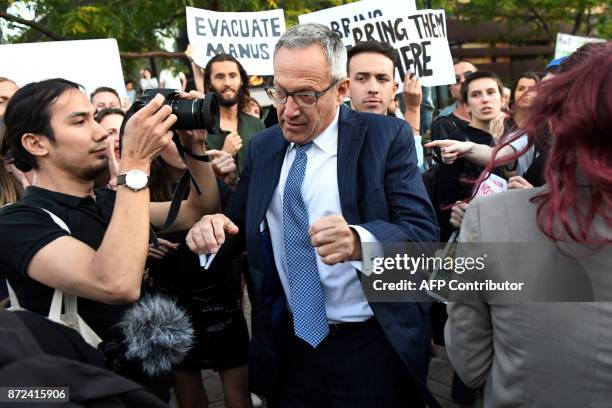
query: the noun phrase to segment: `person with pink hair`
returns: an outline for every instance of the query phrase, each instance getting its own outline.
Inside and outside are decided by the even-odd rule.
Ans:
[[[518,406],[545,407],[609,406],[612,396],[612,333],[609,329],[612,318],[611,287],[610,267],[612,235],[612,152],[609,133],[612,126],[612,43],[606,42],[581,49],[571,65],[541,85],[524,127],[529,137],[528,149],[550,131],[552,142],[544,172],[546,184],[538,188],[519,189],[475,199],[470,202],[461,227],[460,241],[502,243],[507,250],[524,248],[526,242],[530,247],[545,248],[536,264],[546,265],[546,260],[556,257],[558,267],[570,263],[578,265],[590,278],[589,284],[594,302],[493,302],[484,303],[459,301],[448,305],[448,319],[445,331],[447,353],[454,368],[464,382],[471,387],[485,386],[484,407]],[[544,279],[546,285],[554,285],[563,278],[560,270],[528,265],[524,268],[529,276]],[[496,155],[511,140],[496,146],[493,159],[485,170],[490,170],[507,158]],[[494,261],[486,274],[501,270],[499,263]]]

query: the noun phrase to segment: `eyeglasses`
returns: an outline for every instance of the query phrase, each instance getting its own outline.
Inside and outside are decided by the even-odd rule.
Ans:
[[[314,91],[309,91],[289,92],[284,89],[277,87],[266,87],[265,89],[268,96],[275,104],[285,104],[290,96],[299,107],[306,108],[316,107],[319,98],[325,94],[329,90],[340,82],[340,80],[336,80],[323,90],[318,92]]]
[[[466,71],[461,75],[455,75],[455,77],[456,83],[460,83],[461,78],[467,79],[469,76],[473,74],[473,71]]]

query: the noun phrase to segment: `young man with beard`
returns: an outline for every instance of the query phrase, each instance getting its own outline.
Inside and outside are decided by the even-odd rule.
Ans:
[[[220,111],[221,120],[220,126],[222,133],[218,135],[209,135],[207,142],[210,148],[227,151],[236,159],[239,175],[242,170],[247,145],[253,136],[265,128],[263,123],[258,119],[243,112],[245,108],[245,96],[249,96],[248,85],[248,78],[246,72],[240,63],[233,56],[226,54],[220,54],[210,59],[205,69],[204,80],[205,93],[213,91],[217,93],[220,99],[221,106]]]
[[[120,321],[127,305],[139,299],[152,225],[159,227],[164,225],[171,203],[150,203],[148,187],[151,161],[172,142],[171,126],[178,120],[170,107],[163,104],[164,99],[160,94],[130,118],[125,127],[119,171],[117,192],[104,188],[94,190],[94,178],[108,167],[107,146],[108,132],[94,120],[95,109],[79,85],[63,79],[51,79],[29,84],[18,90],[8,105],[5,117],[6,131],[11,154],[18,170],[34,172],[34,181],[20,201],[0,209],[0,275],[7,277],[23,307],[39,314],[48,315],[54,288],[78,297],[79,314],[104,342],[116,340],[111,328]],[[194,191],[182,204],[175,221],[168,230],[184,230],[190,228],[203,214],[217,211],[220,207],[218,187],[210,164],[187,157],[188,168],[204,194],[198,196]],[[205,131],[189,131],[179,134],[184,148],[195,155],[205,155]],[[151,387],[160,396],[169,398],[168,388],[135,370],[121,373]],[[69,232],[52,219],[51,213],[68,226]],[[193,98],[197,95],[181,94],[185,98]]]

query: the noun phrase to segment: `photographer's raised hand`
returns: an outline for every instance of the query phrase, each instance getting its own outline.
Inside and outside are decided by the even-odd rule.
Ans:
[[[205,143],[208,133],[205,129],[200,129],[196,130],[182,130],[178,132],[183,147],[189,151],[195,153],[195,150],[199,150],[196,154],[202,154],[205,150]],[[180,92],[178,96],[182,99],[195,100],[193,99],[204,98],[204,93],[193,90],[189,92]]]
[[[172,109],[169,105],[164,105],[164,97],[158,94],[146,105],[132,116],[127,122],[124,131],[122,143],[122,153],[120,163],[121,170],[128,170],[132,162],[145,162],[149,164],[172,140],[172,133],[170,129],[177,120],[176,115],[172,114]]]
[[[109,176],[108,185],[113,189],[117,187],[117,177],[119,170],[119,162],[115,154],[115,146],[116,136],[109,136],[106,141],[107,143],[107,147],[106,154],[107,152],[108,162]]]

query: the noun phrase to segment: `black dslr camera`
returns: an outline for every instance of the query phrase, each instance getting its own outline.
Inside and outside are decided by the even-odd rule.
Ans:
[[[188,100],[179,98],[179,93],[173,89],[146,89],[139,99],[135,101],[124,117],[124,125],[130,117],[153,99],[158,93],[163,95],[166,98],[164,104],[169,105],[172,109],[172,113],[177,116],[177,122],[172,126],[171,130],[187,130],[206,129],[209,133],[220,134],[220,122],[219,99],[215,92],[211,92],[207,93],[204,99],[200,99]]]

